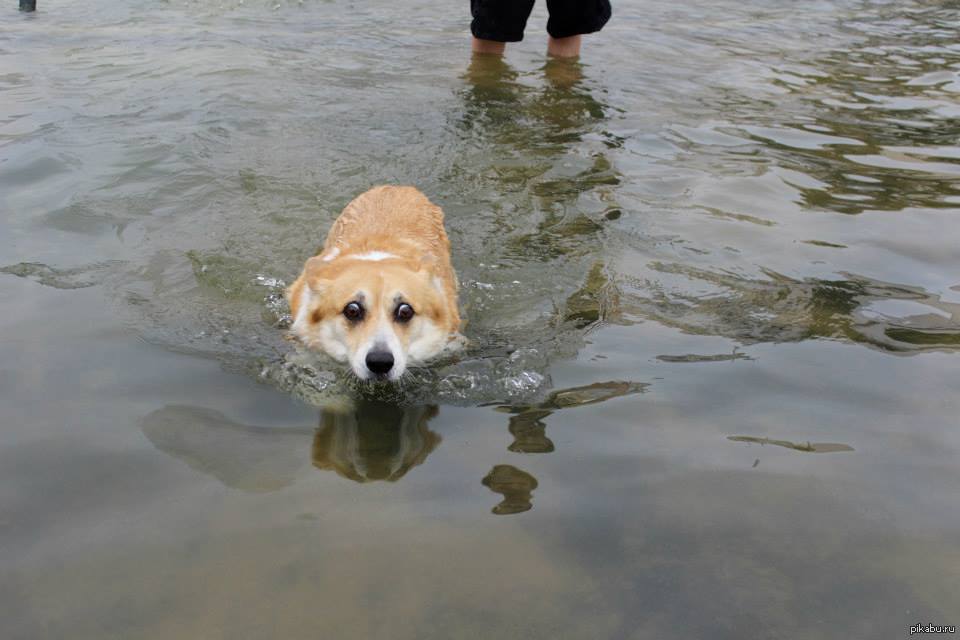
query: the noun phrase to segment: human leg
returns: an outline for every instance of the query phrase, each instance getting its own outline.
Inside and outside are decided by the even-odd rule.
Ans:
[[[471,25],[471,31],[473,35],[473,53],[488,53],[499,54],[503,53],[506,42],[516,42],[522,40],[525,26],[535,0],[471,0],[471,11],[473,18]]]
[[[609,0],[546,0],[550,16],[546,27],[550,37],[548,45],[548,54],[559,57],[574,57],[580,54],[581,35],[601,30],[611,16],[612,11]]]
[[[581,35],[575,35],[563,38],[556,38],[552,36],[548,36],[548,46],[547,53],[552,56],[559,57],[575,57],[579,55],[581,46]]]
[[[499,55],[504,53],[506,43],[493,40],[481,39],[474,36],[472,42],[472,49],[473,53],[488,54],[495,54]]]

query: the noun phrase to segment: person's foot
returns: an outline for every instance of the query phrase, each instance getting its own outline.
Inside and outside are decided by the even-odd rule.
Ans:
[[[505,43],[497,41],[480,39],[480,38],[473,37],[472,46],[473,53],[502,55],[505,50]]]
[[[564,38],[555,38],[549,35],[547,54],[553,56],[567,58],[579,56],[580,52],[582,38],[580,34]]]
[[[583,67],[576,57],[564,58],[552,56],[547,59],[543,69],[545,78],[549,81],[554,88],[561,89],[569,89],[575,86],[582,80],[583,74]]]

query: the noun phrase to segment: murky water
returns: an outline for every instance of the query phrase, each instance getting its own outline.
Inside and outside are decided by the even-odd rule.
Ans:
[[[960,8],[953,2],[622,1],[605,31],[588,39],[579,65],[543,59],[545,9],[538,3],[525,40],[501,60],[468,56],[468,3],[225,0],[221,2],[42,2],[36,15],[2,9],[0,36],[0,624],[3,638],[793,638],[904,637],[915,623],[957,624],[960,619],[960,518],[957,465],[960,443]],[[376,183],[415,184],[446,210],[472,347],[388,394],[359,389],[285,339],[284,289],[347,200]]]

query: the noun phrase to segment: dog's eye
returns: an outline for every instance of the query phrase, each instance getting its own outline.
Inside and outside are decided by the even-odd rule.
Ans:
[[[405,323],[410,321],[414,317],[415,313],[413,309],[409,304],[402,303],[395,309],[395,318],[398,322]]]
[[[362,306],[357,302],[350,302],[343,308],[343,315],[349,320],[354,322],[362,320],[364,316],[364,311]]]

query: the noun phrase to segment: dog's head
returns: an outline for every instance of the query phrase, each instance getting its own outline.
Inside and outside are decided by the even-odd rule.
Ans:
[[[440,354],[457,335],[459,316],[453,287],[435,272],[435,262],[428,257],[416,261],[380,253],[339,256],[336,249],[325,255],[309,259],[301,275],[286,291],[293,319],[292,332],[309,348],[324,352],[339,362],[347,363],[360,380],[398,380],[410,365],[421,364]]]

